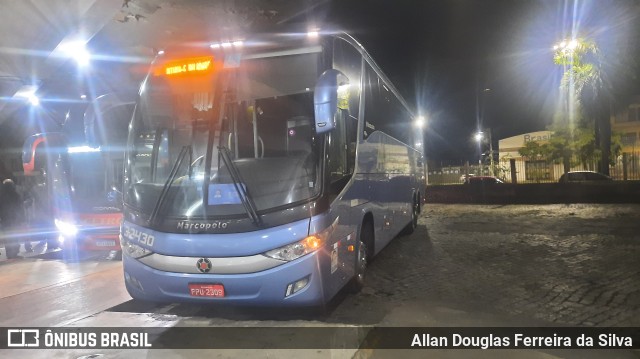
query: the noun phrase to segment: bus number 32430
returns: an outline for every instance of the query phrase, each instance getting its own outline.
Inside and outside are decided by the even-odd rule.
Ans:
[[[150,247],[154,245],[154,236],[131,227],[126,226],[124,230],[123,236],[128,239],[133,241],[137,241],[142,244],[144,244]]]

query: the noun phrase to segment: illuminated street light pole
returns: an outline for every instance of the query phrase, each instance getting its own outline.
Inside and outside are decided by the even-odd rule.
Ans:
[[[478,175],[482,175],[482,148],[481,141],[482,143],[483,133],[480,131],[473,136],[478,144],[479,157],[478,162],[478,171],[479,171]]]
[[[426,149],[425,138],[423,129],[426,123],[426,120],[424,116],[421,115],[416,117],[414,124],[417,128],[420,133],[419,140],[421,142],[416,142],[415,145],[416,148],[420,148],[422,155],[424,163],[424,167],[425,185],[428,185],[428,165],[426,155]]]
[[[486,104],[485,95],[490,94],[492,88],[485,87],[481,92],[478,87],[476,94],[476,105],[478,128],[482,128],[482,125],[484,121],[484,115]],[[482,147],[482,143],[484,139],[484,134],[480,129],[474,136],[478,144],[480,153],[479,160],[479,170],[482,175],[482,158],[483,152]],[[489,128],[489,146],[490,150],[489,152],[491,157],[490,160],[490,168],[489,172],[492,176],[494,173],[493,152],[492,148],[491,131]]]
[[[495,177],[495,173],[494,168],[495,170],[494,163],[494,157],[492,145],[492,132],[490,128],[488,129],[489,137],[489,144],[490,164],[490,174]]]
[[[491,129],[488,129],[489,152],[490,160],[490,167],[489,171],[492,176],[494,175],[494,166],[493,151],[492,144]],[[482,131],[478,131],[474,136],[475,140],[478,142],[480,149],[480,155],[479,162],[480,170],[482,173],[482,143],[484,139],[484,132]]]

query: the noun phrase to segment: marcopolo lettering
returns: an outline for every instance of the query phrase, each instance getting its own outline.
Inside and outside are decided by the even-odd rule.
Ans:
[[[218,221],[212,222],[201,222],[185,221],[181,221],[177,223],[177,229],[192,230],[199,230],[222,229],[227,229],[229,222],[222,222]]]

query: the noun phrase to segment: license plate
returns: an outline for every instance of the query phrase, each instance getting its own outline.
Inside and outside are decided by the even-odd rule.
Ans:
[[[191,296],[200,297],[224,297],[225,293],[224,286],[220,284],[189,284],[189,290]]]
[[[95,241],[96,246],[108,247],[112,247],[116,245],[116,242],[112,240],[99,240]]]

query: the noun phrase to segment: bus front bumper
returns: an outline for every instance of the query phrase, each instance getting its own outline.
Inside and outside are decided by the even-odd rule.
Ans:
[[[59,234],[58,241],[61,247],[74,247],[81,251],[120,251],[121,247],[118,233],[112,231],[104,233],[96,232],[86,233],[81,231],[74,235],[69,235]]]
[[[266,306],[312,306],[324,303],[324,299],[321,275],[319,269],[319,259],[322,253],[318,251],[273,268],[254,273],[238,274],[197,274],[166,272],[152,268],[129,256],[123,256],[123,262],[126,287],[130,295],[135,299],[156,302],[182,302]],[[224,297],[204,297],[191,295],[190,286],[202,284],[222,285],[224,289]],[[308,283],[303,288],[292,294],[286,295],[290,285],[308,278]]]

